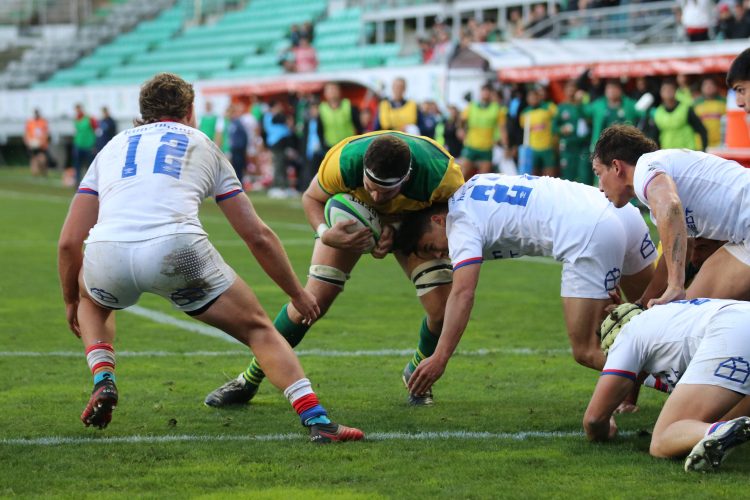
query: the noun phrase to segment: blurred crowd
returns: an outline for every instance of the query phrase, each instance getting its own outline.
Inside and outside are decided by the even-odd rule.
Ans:
[[[663,148],[684,148],[700,150],[721,145],[726,93],[719,79],[712,76],[665,78],[645,78],[603,80],[586,72],[576,79],[548,84],[502,84],[493,81],[463,96],[463,106],[450,105],[442,109],[435,101],[416,102],[408,97],[407,81],[399,77],[393,81],[388,95],[377,96],[373,91],[348,87],[346,96],[338,82],[328,82],[319,93],[286,94],[266,101],[253,97],[233,101],[223,113],[217,112],[210,101],[198,112],[198,128],[223,148],[247,190],[266,189],[271,197],[295,197],[309,185],[328,149],[348,136],[387,129],[428,136],[446,148],[458,161],[467,176],[491,171],[556,176],[589,184],[593,183],[589,155],[601,132],[614,123],[629,123],[640,128]],[[116,126],[105,107],[98,118],[91,117],[77,104],[74,121],[75,133],[67,164],[73,184],[98,151],[116,134]],[[48,166],[55,161],[48,153],[49,129],[39,110],[27,123],[25,139],[34,175],[44,175]]]

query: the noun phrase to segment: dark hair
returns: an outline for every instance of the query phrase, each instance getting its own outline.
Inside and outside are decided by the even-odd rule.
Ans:
[[[670,85],[676,88],[678,88],[678,84],[675,78],[666,78],[664,79],[663,79],[661,84],[662,88],[665,85]]]
[[[732,63],[727,74],[726,80],[727,86],[731,88],[736,82],[750,80],[750,49],[746,49],[738,55]]]
[[[640,157],[644,154],[658,150],[657,144],[652,140],[647,137],[637,128],[629,125],[613,125],[604,130],[600,136],[595,146],[592,156],[608,167],[609,167],[614,159],[621,160],[631,165],[635,165]]]
[[[418,211],[406,213],[402,218],[401,223],[394,236],[393,249],[406,255],[414,254],[418,249],[419,241],[429,228],[432,215],[449,212],[447,203],[433,203],[430,207]]]
[[[411,152],[407,143],[395,135],[387,133],[377,136],[368,147],[364,156],[364,165],[376,176],[381,178],[402,177],[406,175],[409,169],[411,160]]]
[[[141,119],[133,121],[137,126],[161,121],[166,118],[181,120],[190,114],[194,99],[194,93],[192,85],[188,83],[177,75],[169,73],[159,73],[141,87],[139,102]]]

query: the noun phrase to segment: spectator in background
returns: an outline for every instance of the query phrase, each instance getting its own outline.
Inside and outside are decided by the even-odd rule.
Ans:
[[[528,91],[526,97],[527,106],[522,112],[520,118],[520,126],[528,131],[528,143],[532,152],[532,169],[534,175],[557,176],[557,164],[553,148],[555,141],[552,132],[552,123],[557,110],[556,105],[542,100],[545,92],[537,85]]]
[[[524,38],[524,25],[521,8],[514,8],[509,10],[508,14],[507,29],[505,38],[507,39]]]
[[[300,143],[303,149],[304,165],[300,177],[300,186],[304,187],[308,186],[310,182],[317,174],[320,165],[328,149],[324,145],[323,129],[320,125],[320,106],[318,102],[313,100],[308,107],[307,111],[307,115],[304,121],[302,141]]]
[[[453,157],[459,157],[463,146],[463,131],[461,125],[461,115],[458,109],[455,105],[448,105],[448,116],[439,129],[441,133],[436,132],[436,141],[445,147]]]
[[[348,137],[362,133],[358,109],[346,98],[342,98],[340,85],[333,82],[328,82],[323,89],[324,102],[319,105],[319,132],[323,140],[324,154],[333,146]]]
[[[714,2],[711,0],[679,0],[678,4],[681,10],[680,20],[686,36],[688,40],[692,42],[705,41],[709,40],[709,29],[713,27],[714,23]]]
[[[696,142],[696,133],[700,136],[701,145],[707,145],[707,131],[689,103],[678,100],[676,96],[677,86],[675,80],[666,79],[662,82],[660,93],[662,104],[655,109],[653,116],[653,120],[659,132],[659,148],[664,149],[688,149],[695,150],[699,148]]]
[[[427,64],[431,63],[434,53],[435,48],[431,40],[425,37],[421,37],[418,41],[422,60],[423,63]]]
[[[370,132],[376,130],[375,127],[376,118],[379,110],[379,104],[380,100],[376,92],[369,88],[368,87],[360,104],[360,120],[363,121],[363,115],[367,118],[367,114],[363,113],[367,110],[369,114],[369,120],[365,122],[362,122],[362,127],[363,131]]]
[[[254,168],[255,164],[255,159],[258,151],[260,132],[260,126],[255,114],[254,109],[255,103],[251,101],[246,107],[244,104],[239,104],[241,112],[240,120],[244,128],[247,135],[247,143],[245,152],[246,166],[249,162]]]
[[[492,99],[493,90],[491,84],[486,84],[481,87],[478,100],[470,102],[461,115],[461,119],[465,134],[463,148],[458,162],[461,167],[464,178],[468,179],[476,173],[490,173],[492,169],[492,151],[500,130],[504,130],[508,110]]]
[[[564,87],[565,100],[559,106],[553,122],[552,130],[554,135],[559,136],[559,161],[561,178],[591,185],[593,180],[591,165],[589,161],[589,149],[590,141],[584,113],[583,105],[581,101],[582,93],[577,89],[575,80],[569,80]]]
[[[274,197],[285,197],[289,186],[286,169],[286,157],[285,150],[292,135],[293,119],[286,114],[283,103],[279,101],[275,101],[270,104],[270,109],[263,115],[263,127],[266,138],[266,145],[271,150],[273,169],[273,177],[272,186],[269,192],[269,196]]]
[[[675,96],[678,101],[688,103],[686,104],[692,105],[694,98],[694,93],[698,93],[691,84],[690,77],[686,74],[681,73],[676,76],[677,91]]]
[[[727,3],[724,3],[719,6],[719,17],[717,27],[717,39],[726,39],[741,38],[737,35],[738,29],[738,23],[731,8]]]
[[[215,142],[217,137],[217,128],[218,116],[214,113],[212,104],[210,101],[206,101],[203,114],[200,119],[198,127],[200,131],[204,133],[208,138]]]
[[[534,5],[529,21],[524,28],[524,32],[532,32],[530,36],[533,38],[543,38],[551,34],[553,29],[553,25],[547,22],[549,18],[547,11],[547,5],[543,3]],[[535,28],[543,23],[544,23],[544,27],[535,29]]]
[[[378,113],[376,117],[375,130],[395,130],[410,133],[420,134],[422,117],[419,109],[415,101],[405,99],[406,83],[405,79],[401,77],[396,77],[392,84],[392,99],[383,99],[380,103]]]
[[[590,151],[592,151],[602,131],[614,124],[622,123],[634,125],[638,124],[641,114],[635,109],[635,101],[624,95],[621,82],[617,79],[611,79],[606,82],[604,89],[604,96],[597,99],[584,108],[585,113],[591,124],[591,136]]]
[[[315,48],[310,43],[310,39],[305,36],[301,36],[299,41],[299,45],[292,49],[294,56],[295,72],[302,73],[313,72],[317,70],[318,64],[317,56]]]
[[[714,79],[710,77],[705,77],[701,84],[701,95],[695,100],[694,105],[695,114],[699,117],[707,132],[708,144],[703,143],[700,147],[704,150],[708,147],[717,147],[721,145],[721,119],[726,112],[726,99],[718,94],[718,87]]]
[[[247,131],[242,121],[242,116],[243,112],[241,103],[235,103],[231,105],[230,120],[228,127],[228,135],[231,163],[241,184],[245,175],[247,163],[247,150],[249,139]]]
[[[448,62],[454,50],[454,45],[451,39],[450,33],[445,29],[440,29],[436,31],[436,39],[431,60],[432,64],[442,64]]]
[[[75,186],[77,187],[82,178],[82,170],[88,167],[94,156],[94,149],[96,142],[96,134],[97,124],[95,119],[85,114],[84,110],[81,104],[75,104],[74,130],[72,156],[73,167],[75,170]]]
[[[300,37],[306,37],[311,44],[314,39],[314,25],[310,21],[306,21],[302,26],[300,30]]]
[[[421,135],[434,139],[435,139],[436,129],[439,124],[443,121],[443,117],[435,101],[431,100],[428,100],[423,103],[422,110],[422,115],[423,119],[422,121],[423,127],[420,131]]]
[[[747,2],[742,0],[736,0],[735,7],[735,17],[737,24],[735,33],[733,38],[746,38],[750,36],[750,13]]]
[[[35,109],[33,118],[31,118],[26,122],[25,127],[24,142],[30,157],[30,168],[32,176],[46,176],[48,167],[47,154],[49,143],[49,133],[48,122],[41,115],[39,109]]]
[[[365,107],[361,110],[359,114],[360,128],[363,133],[368,133],[374,131],[374,118],[373,114],[370,109]]]
[[[110,115],[108,108],[106,106],[101,109],[102,115],[102,119],[98,122],[96,132],[97,137],[96,140],[96,152],[101,151],[112,138],[116,135],[117,131],[116,123]]]
[[[289,32],[288,37],[291,44],[294,49],[299,46],[301,35],[299,28],[297,24],[291,24]]]

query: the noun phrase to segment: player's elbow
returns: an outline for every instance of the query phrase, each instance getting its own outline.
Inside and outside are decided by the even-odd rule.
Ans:
[[[250,231],[247,231],[241,236],[251,250],[254,252],[260,252],[271,251],[272,248],[273,234],[272,230],[264,224],[260,224],[259,226]]]

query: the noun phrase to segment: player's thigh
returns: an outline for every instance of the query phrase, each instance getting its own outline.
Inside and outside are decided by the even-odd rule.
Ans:
[[[593,347],[599,350],[599,340],[596,333],[606,314],[605,309],[612,302],[608,299],[598,299],[582,298],[562,297],[564,316],[570,341],[573,348],[587,349]]]
[[[686,293],[688,299],[707,297],[746,300],[750,300],[750,253],[742,246],[728,244],[718,250],[705,261]]]
[[[491,160],[483,160],[485,161],[481,161],[477,162],[478,173],[482,174],[491,173],[493,169]]]
[[[329,307],[339,293],[343,291],[345,283],[362,255],[357,253],[334,248],[323,244],[320,240],[316,238],[311,261],[311,268],[305,288],[317,298],[320,307],[324,311]],[[316,266],[323,266],[317,269]]]
[[[718,420],[736,405],[744,396],[720,386],[701,384],[678,384],[665,403],[654,427],[653,432],[654,439],[658,439],[668,426],[680,420],[696,420],[702,422],[713,422]]]
[[[255,336],[274,334],[275,330],[271,321],[264,311],[257,298],[248,285],[238,276],[227,290],[223,292],[206,310],[194,317],[203,322],[222,330],[246,345],[251,345]]]
[[[423,259],[413,254],[407,255],[400,252],[394,252],[394,256],[404,272],[415,286],[416,294],[432,322],[442,321],[447,300],[450,293],[452,280],[452,266],[449,259]]]

